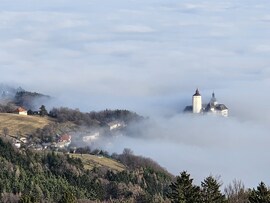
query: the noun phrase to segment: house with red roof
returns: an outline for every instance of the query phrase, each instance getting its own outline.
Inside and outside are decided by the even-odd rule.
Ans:
[[[27,110],[22,107],[20,107],[16,109],[15,113],[21,115],[28,115],[27,112]]]
[[[57,145],[56,143],[56,146],[60,148],[68,147],[71,143],[71,135],[65,134],[63,135],[59,138]]]
[[[59,142],[71,142],[71,135],[65,134],[64,134],[59,138]]]

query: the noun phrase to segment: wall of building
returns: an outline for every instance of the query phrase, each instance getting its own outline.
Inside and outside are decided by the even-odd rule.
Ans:
[[[192,100],[193,112],[194,113],[200,113],[202,108],[202,100],[201,96],[193,96]]]
[[[22,111],[17,113],[20,115],[28,115],[27,112],[28,111]]]

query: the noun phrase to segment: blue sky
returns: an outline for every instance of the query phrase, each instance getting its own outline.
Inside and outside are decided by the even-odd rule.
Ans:
[[[26,1],[1,1],[0,12],[0,82],[18,85],[32,91],[40,92],[54,96],[61,105],[79,108],[84,111],[120,108],[136,111],[143,115],[157,118],[154,127],[146,133],[154,141],[148,142],[144,140],[145,147],[152,150],[143,150],[136,146],[130,146],[137,153],[143,153],[156,159],[174,173],[187,169],[199,180],[211,173],[222,175],[226,183],[235,178],[242,179],[249,186],[253,186],[263,179],[267,180],[270,164],[256,157],[269,153],[266,144],[270,141],[268,137],[269,128],[270,98],[268,91],[270,76],[269,64],[270,60],[270,13],[270,2],[266,0],[257,1],[245,0],[234,1],[194,0],[170,0],[166,1],[156,0],[122,0],[106,1],[94,0],[90,1],[80,0],[75,2],[70,0]],[[191,96],[197,87],[201,90],[204,102],[208,102],[214,90],[218,100],[229,107],[231,118],[225,121],[205,118],[201,120],[174,114],[191,103]],[[184,164],[175,165],[153,152],[159,148],[160,139],[165,137],[168,142],[166,150],[171,149]],[[183,149],[195,152],[192,156],[186,158],[181,156]],[[192,125],[197,129],[204,129],[202,135],[200,130],[191,131]],[[246,168],[250,168],[248,175],[242,175]],[[171,119],[165,119],[163,115],[172,115]],[[203,140],[210,142],[209,147]],[[176,145],[169,140],[176,140]],[[129,142],[125,141],[122,147]],[[224,163],[217,162],[221,159]],[[255,173],[260,169],[260,174]]]

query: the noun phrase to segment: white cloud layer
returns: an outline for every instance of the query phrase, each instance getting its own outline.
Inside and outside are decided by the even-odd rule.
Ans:
[[[270,96],[268,89],[270,82],[269,14],[270,2],[266,0],[259,1],[243,0],[237,1],[229,0],[225,2],[206,0],[201,1],[189,0],[177,1],[147,0],[83,1],[59,0],[38,1],[30,0],[22,1],[16,0],[12,1],[2,0],[0,11],[0,78],[2,83],[14,83],[22,86],[26,89],[52,95],[64,106],[77,107],[84,111],[99,110],[107,108],[123,108],[132,110],[156,120],[152,127],[145,134],[146,138],[131,142],[128,138],[114,150],[120,151],[129,143],[135,152],[154,158],[168,169],[176,174],[182,170],[187,170],[199,180],[210,174],[220,174],[225,184],[235,178],[241,179],[249,186],[254,186],[261,180],[267,181],[270,166],[267,155],[269,151],[269,134]],[[186,105],[190,104],[191,96],[198,86],[206,103],[210,98],[211,92],[215,91],[218,99],[229,107],[231,117],[227,119],[186,117],[181,115],[175,115]]]

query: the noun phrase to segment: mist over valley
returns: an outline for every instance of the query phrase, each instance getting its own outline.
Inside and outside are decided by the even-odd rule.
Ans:
[[[182,1],[172,0],[165,2],[161,0],[117,0],[108,2],[100,1],[55,1],[37,2],[30,0],[23,2],[18,0],[12,1],[4,0],[0,11],[0,28],[0,70],[1,92],[6,92],[5,97],[15,97],[18,86],[32,93],[40,93],[39,98],[30,107],[21,102],[16,104],[37,112],[41,105],[45,105],[48,111],[54,108],[66,107],[88,115],[92,112],[114,111],[118,109],[125,110],[143,117],[143,122],[133,122],[109,136],[101,136],[93,141],[83,142],[81,137],[89,135],[98,129],[88,128],[88,122],[73,134],[81,138],[71,140],[75,146],[88,146],[119,154],[127,147],[137,155],[151,158],[175,176],[186,169],[198,183],[209,175],[220,176],[224,187],[235,179],[242,180],[246,187],[255,188],[261,180],[270,185],[269,178],[270,164],[268,160],[269,148],[270,97],[269,90],[270,78],[269,1],[235,1],[229,0],[225,2],[205,0],[201,1],[187,0]],[[196,115],[183,113],[185,106],[192,104],[192,97],[197,87],[201,92],[202,102],[208,104],[214,91],[218,102],[225,104],[230,112],[227,118],[215,115]]]

